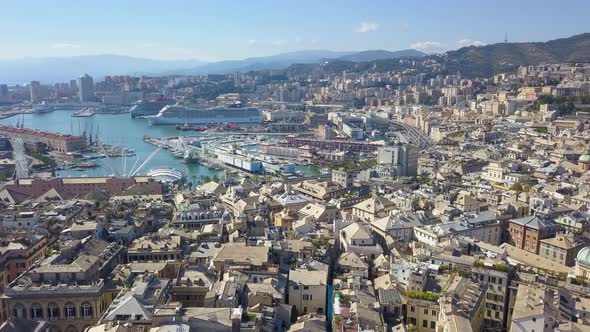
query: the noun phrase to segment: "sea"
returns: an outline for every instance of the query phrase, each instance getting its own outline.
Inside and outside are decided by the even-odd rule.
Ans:
[[[140,165],[156,150],[154,146],[143,141],[144,136],[156,137],[173,136],[198,136],[199,132],[186,132],[176,130],[175,126],[150,126],[147,120],[142,118],[131,118],[130,113],[112,114],[96,114],[90,117],[71,117],[77,110],[56,110],[45,113],[22,114],[0,120],[0,125],[8,125],[15,126],[21,122],[24,128],[34,129],[63,134],[80,135],[92,132],[93,137],[98,136],[98,140],[103,144],[113,145],[134,150],[136,156],[129,156],[125,162],[122,157],[116,157],[96,159],[91,161],[98,164],[98,167],[79,170],[62,170],[57,173],[58,176],[66,177],[97,176],[109,176],[115,174],[128,174],[131,169]],[[198,181],[206,177],[212,178],[216,175],[221,178],[224,171],[211,168],[198,162],[186,163],[165,150],[161,150],[138,171],[136,175],[144,175],[152,169],[163,167],[173,168],[183,173],[188,181]],[[297,170],[308,176],[319,175],[319,170],[313,165],[304,166],[298,165]]]
[[[150,126],[146,119],[132,119],[129,113],[115,114],[96,114],[90,117],[71,117],[77,111],[65,110],[55,110],[51,112],[18,115],[0,120],[0,124],[16,126],[17,123],[22,122],[24,128],[34,129],[65,134],[81,135],[85,130],[87,134],[92,130],[93,136],[98,135],[98,140],[104,144],[113,145],[133,149],[136,155],[127,157],[126,167],[128,172],[134,165],[138,166],[144,161],[155,151],[156,147],[143,141],[145,135],[154,137],[171,136],[190,136],[196,133],[177,131],[174,126]],[[216,170],[199,163],[184,163],[179,159],[174,157],[167,150],[161,150],[148,162],[140,170],[137,174],[144,175],[151,169],[163,167],[170,167],[182,172],[189,181],[207,176],[212,178],[216,175],[222,177],[223,171]],[[120,157],[94,159],[99,167],[77,171],[73,170],[63,170],[58,172],[59,176],[67,177],[94,176],[108,176],[114,174],[124,174],[124,160]]]

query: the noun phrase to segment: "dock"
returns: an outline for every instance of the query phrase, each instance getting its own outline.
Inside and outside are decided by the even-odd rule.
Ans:
[[[90,117],[95,115],[97,113],[92,109],[87,108],[79,111],[72,114],[72,117]]]

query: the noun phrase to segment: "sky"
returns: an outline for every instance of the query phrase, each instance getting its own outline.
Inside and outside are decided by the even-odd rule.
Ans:
[[[590,31],[587,15],[590,11],[590,0],[556,1],[552,0],[470,1],[457,0],[427,1],[367,0],[363,1],[335,0],[212,0],[99,0],[56,0],[16,1],[2,0],[0,4],[0,29],[2,36],[0,59],[101,54],[116,54],[159,59],[193,59],[207,61],[217,61],[269,55],[299,50],[322,49],[337,51],[356,51],[374,49],[398,50],[412,48],[429,53],[441,52],[463,46],[502,42],[507,31],[509,41],[545,41]]]

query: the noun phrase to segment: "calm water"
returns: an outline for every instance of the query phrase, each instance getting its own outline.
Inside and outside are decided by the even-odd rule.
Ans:
[[[0,124],[14,125],[24,119],[24,127],[66,134],[80,135],[85,129],[89,133],[92,127],[94,132],[98,132],[99,141],[108,144],[126,147],[135,150],[136,156],[128,157],[127,164],[128,171],[139,157],[138,166],[154,151],[155,147],[143,141],[144,135],[159,137],[168,135],[173,136],[186,135],[188,134],[175,130],[174,126],[149,126],[146,119],[132,119],[128,113],[115,115],[105,114],[97,114],[91,117],[71,117],[72,111],[54,111],[49,113],[35,114],[26,114],[0,120]],[[186,164],[182,163],[165,150],[161,150],[153,159],[140,170],[137,174],[145,174],[151,169],[165,166],[174,168],[184,173],[190,182],[192,177],[207,176],[211,177],[221,173],[200,164]],[[112,174],[111,166],[121,174],[123,167],[122,158],[111,158],[112,164],[104,157],[103,159],[94,160],[102,167],[80,171],[61,171],[60,176],[102,176]]]

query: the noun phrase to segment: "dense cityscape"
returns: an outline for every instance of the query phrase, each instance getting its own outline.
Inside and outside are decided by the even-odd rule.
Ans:
[[[370,51],[271,65],[263,63],[209,73],[146,73],[114,72],[103,75],[82,72],[64,82],[35,80],[22,84],[0,81],[0,332],[187,332],[191,331],[314,332],[328,331],[347,332],[590,331],[590,33],[540,43],[513,43],[508,40],[488,45],[473,45],[442,53]],[[367,23],[360,30],[378,29]]]

